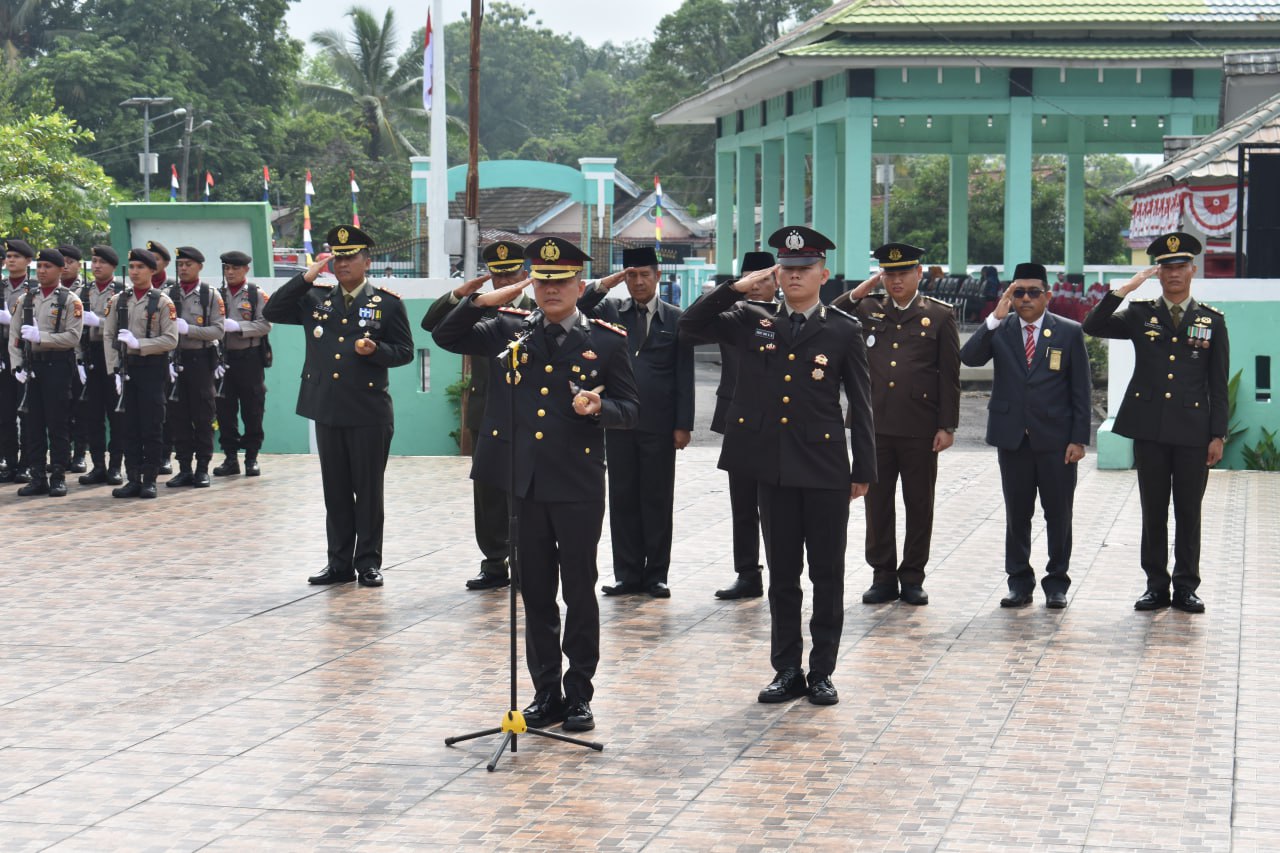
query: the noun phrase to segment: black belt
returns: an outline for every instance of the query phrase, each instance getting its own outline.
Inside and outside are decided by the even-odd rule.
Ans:
[[[258,344],[244,349],[234,350],[229,349],[225,351],[225,357],[230,361],[249,356],[260,357],[258,351],[260,347]]]
[[[76,354],[74,350],[64,350],[58,351],[33,352],[31,355],[31,361],[35,363],[50,363],[75,362]]]
[[[125,362],[130,365],[137,365],[142,366],[167,362],[168,358],[167,352],[162,354],[144,355],[128,355]]]

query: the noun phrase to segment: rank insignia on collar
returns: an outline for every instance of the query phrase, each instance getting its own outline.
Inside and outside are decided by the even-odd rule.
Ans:
[[[581,354],[584,359],[590,360],[594,360],[598,358],[597,354],[591,350],[586,350]]]
[[[921,325],[924,327],[928,327],[931,325],[931,321],[929,317],[926,316],[921,319]]]
[[[829,363],[828,357],[824,354],[819,354],[815,356],[814,361],[817,365],[825,366]]]
[[[815,381],[819,381],[823,379],[826,373],[820,368],[815,368],[812,372],[812,377]]]

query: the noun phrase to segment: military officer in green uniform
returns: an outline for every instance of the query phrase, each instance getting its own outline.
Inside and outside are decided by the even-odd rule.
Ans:
[[[473,480],[474,527],[477,544],[484,556],[478,575],[465,581],[467,590],[501,589],[509,584],[508,500],[506,490]],[[486,282],[492,282],[492,289],[497,290],[527,280],[523,245],[503,240],[487,245],[481,253],[488,274],[467,282],[432,303],[421,321],[421,327],[430,333],[465,298],[478,292]],[[491,359],[475,357],[470,359],[470,380],[464,418],[464,428],[469,436],[469,443],[474,452],[486,410],[485,402],[490,380]],[[522,310],[530,310],[535,306],[527,296],[521,295],[512,307]],[[497,316],[496,306],[484,309],[484,318]]]
[[[1149,611],[1172,607],[1190,613],[1204,612],[1204,603],[1195,592],[1200,584],[1201,506],[1209,469],[1221,460],[1228,428],[1229,336],[1222,311],[1192,299],[1191,288],[1202,244],[1192,235],[1177,231],[1156,238],[1146,250],[1154,264],[1102,298],[1082,323],[1085,332],[1100,337],[1133,340],[1136,365],[1112,430],[1132,439],[1142,510],[1141,562],[1146,576],[1146,590],[1134,605],[1136,610]],[[1118,311],[1126,296],[1155,274],[1163,292],[1156,299],[1131,301],[1128,307]],[[1168,510],[1171,494],[1176,526],[1173,573],[1168,572]]]
[[[306,354],[296,413],[314,421],[326,508],[328,559],[326,567],[307,581],[318,586],[359,580],[361,586],[382,587],[382,546],[384,522],[384,474],[394,429],[393,402],[388,390],[388,369],[408,364],[413,359],[413,342],[403,302],[398,295],[376,286],[368,278],[374,239],[355,226],[337,226],[325,236],[332,253],[319,254],[314,263],[277,290],[262,311],[269,322],[302,326],[305,331]],[[316,278],[332,259],[337,285],[316,283]]]
[[[929,603],[923,584],[930,551],[938,455],[952,445],[960,414],[959,339],[954,309],[949,304],[919,293],[924,250],[904,243],[887,243],[873,252],[881,271],[831,303],[850,312],[861,321],[867,348],[875,426],[878,480],[870,486],[866,499],[865,557],[873,572],[872,585],[863,595],[863,603],[878,604],[899,599],[916,606]],[[906,533],[900,562],[897,554],[895,504],[899,477],[906,511]],[[885,293],[872,294],[877,284],[883,284]]]

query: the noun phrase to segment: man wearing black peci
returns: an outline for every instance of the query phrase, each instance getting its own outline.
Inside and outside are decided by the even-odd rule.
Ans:
[[[359,582],[361,586],[380,587],[384,517],[384,475],[394,430],[393,402],[388,390],[388,369],[410,363],[413,357],[413,341],[401,297],[368,281],[373,239],[356,226],[337,226],[325,236],[333,254],[324,254],[275,292],[262,313],[270,323],[300,325],[305,329],[306,354],[296,413],[314,421],[325,501],[328,560],[325,569],[307,579],[313,585]],[[315,280],[332,259],[337,285],[317,284]]]
[[[604,430],[633,428],[639,418],[639,403],[625,333],[600,320],[589,320],[575,307],[585,288],[580,276],[588,255],[561,238],[543,238],[527,247],[538,310],[532,313],[505,307],[518,297],[528,283],[521,281],[492,292],[469,295],[435,328],[434,340],[449,351],[492,359],[489,370],[495,378],[505,371],[502,357],[513,340],[524,339],[518,366],[506,383],[491,382],[482,429],[471,468],[471,478],[510,491],[520,520],[517,544],[520,591],[525,607],[527,661],[535,690],[534,700],[523,712],[526,722],[537,729],[562,721],[566,731],[588,731],[596,726],[590,706],[594,693],[592,681],[599,661],[599,607],[594,588],[597,578],[597,550],[603,523],[605,492]],[[561,619],[556,592],[561,583],[566,607],[562,650],[570,665],[562,675]],[[499,309],[497,317],[484,317],[491,306]]]

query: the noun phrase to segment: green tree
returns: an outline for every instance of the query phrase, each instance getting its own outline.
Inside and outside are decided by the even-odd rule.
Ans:
[[[74,5],[74,0],[0,0],[0,49],[3,53],[3,62],[11,69],[16,69],[24,57],[34,56],[43,45],[46,36],[50,34],[53,23],[69,12]]]

